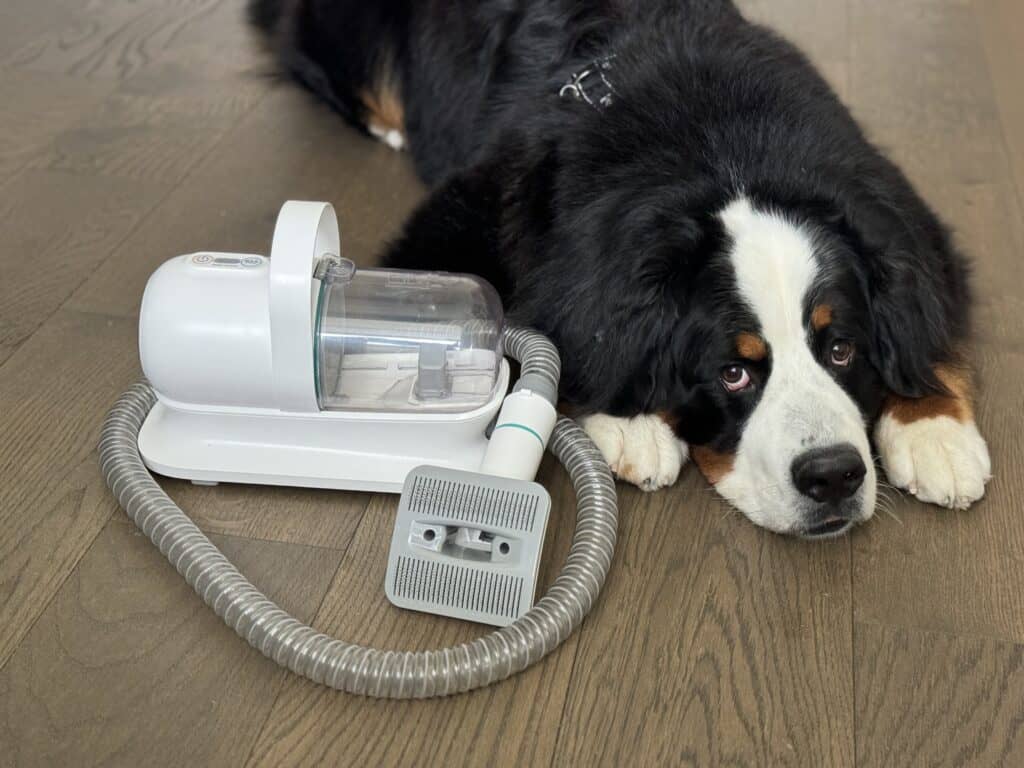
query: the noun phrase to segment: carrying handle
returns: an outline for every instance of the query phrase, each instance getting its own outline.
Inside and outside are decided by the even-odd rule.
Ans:
[[[269,298],[272,362],[275,403],[280,410],[294,412],[318,412],[319,408],[315,390],[313,352],[314,317],[319,281],[313,277],[318,261],[326,256],[337,256],[340,252],[340,239],[337,217],[332,205],[324,202],[288,201],[282,207],[277,219],[271,248]]]

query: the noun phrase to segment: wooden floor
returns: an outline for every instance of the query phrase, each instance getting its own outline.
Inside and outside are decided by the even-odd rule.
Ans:
[[[991,442],[996,473],[985,500],[968,513],[944,512],[904,499],[844,540],[812,545],[758,530],[717,499],[691,469],[672,490],[652,495],[621,487],[620,542],[604,594],[580,631],[542,663],[501,686],[445,701],[386,703],[336,694],[290,676],[247,646],[211,613],[109,498],[96,464],[98,424],[115,397],[138,377],[136,319],[141,290],[150,271],[171,255],[201,249],[266,251],[278,205],[287,198],[330,199],[341,214],[345,252],[366,265],[422,194],[405,157],[358,137],[296,89],[275,85],[241,21],[240,0],[5,0],[0,7],[0,766],[344,764],[471,765],[1024,765],[1024,386],[1024,224],[1024,6],[1017,0],[747,0],[743,6],[804,45],[874,137],[904,166],[977,261],[980,422]],[[476,637],[481,627],[400,612],[385,602],[382,585],[395,499],[365,495],[233,487],[202,489],[168,481],[169,491],[255,583],[297,615],[330,634],[395,648],[425,648]],[[548,583],[567,549],[574,519],[565,475],[549,461],[541,472],[557,503],[542,575]]]

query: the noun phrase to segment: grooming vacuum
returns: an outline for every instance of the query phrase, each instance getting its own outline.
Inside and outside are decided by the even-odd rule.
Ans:
[[[503,312],[497,295],[487,282],[467,275],[358,268],[340,255],[337,221],[332,207],[323,203],[288,202],[280,213],[269,260],[260,255],[201,252],[170,259],[151,276],[142,301],[139,338],[142,367],[159,400],[144,425],[138,443],[147,465],[161,474],[201,483],[236,482],[400,493],[409,471],[421,465],[479,471],[489,447],[498,449],[485,435],[505,399],[510,372],[503,356]],[[522,429],[495,433],[504,455],[493,454],[487,472],[532,480],[556,417],[548,400],[529,391],[509,403]]]
[[[556,648],[581,622],[601,590],[614,550],[617,507],[612,473],[598,450],[575,422],[555,415],[560,362],[553,344],[533,330],[506,326],[498,297],[488,283],[467,275],[358,268],[340,255],[337,219],[330,204],[292,201],[282,206],[268,259],[260,255],[200,252],[170,259],[151,276],[142,299],[139,336],[141,363],[147,379],[124,394],[107,417],[100,440],[100,462],[106,481],[126,512],[216,613],[261,653],[316,682],[355,693],[396,698],[440,696],[485,686],[522,670]],[[394,605],[503,627],[460,647],[418,652],[381,651],[330,638],[290,616],[249,583],[151,477],[149,471],[202,484],[233,482],[401,493],[385,578],[385,592]],[[547,490],[533,481],[545,448],[564,464],[578,497],[577,524],[568,558],[547,595],[535,603],[536,580],[550,506]],[[510,392],[506,354],[521,363],[521,375]]]

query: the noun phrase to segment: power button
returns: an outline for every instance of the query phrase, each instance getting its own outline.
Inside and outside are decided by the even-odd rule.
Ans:
[[[192,263],[203,265],[212,263],[213,259],[212,255],[206,254],[196,254],[192,259]]]

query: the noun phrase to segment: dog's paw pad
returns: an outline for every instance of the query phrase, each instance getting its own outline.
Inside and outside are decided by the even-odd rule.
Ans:
[[[922,501],[952,509],[966,509],[983,496],[986,484],[991,477],[991,464],[987,445],[973,422],[961,422],[945,415],[903,423],[886,414],[876,427],[876,441],[886,474],[893,485],[907,491]]]
[[[686,457],[685,445],[680,442],[671,429],[662,419],[656,416],[643,415],[631,418],[621,418],[598,414],[582,419],[582,426],[600,450],[616,476],[646,491],[655,491],[673,484],[676,480]]]

